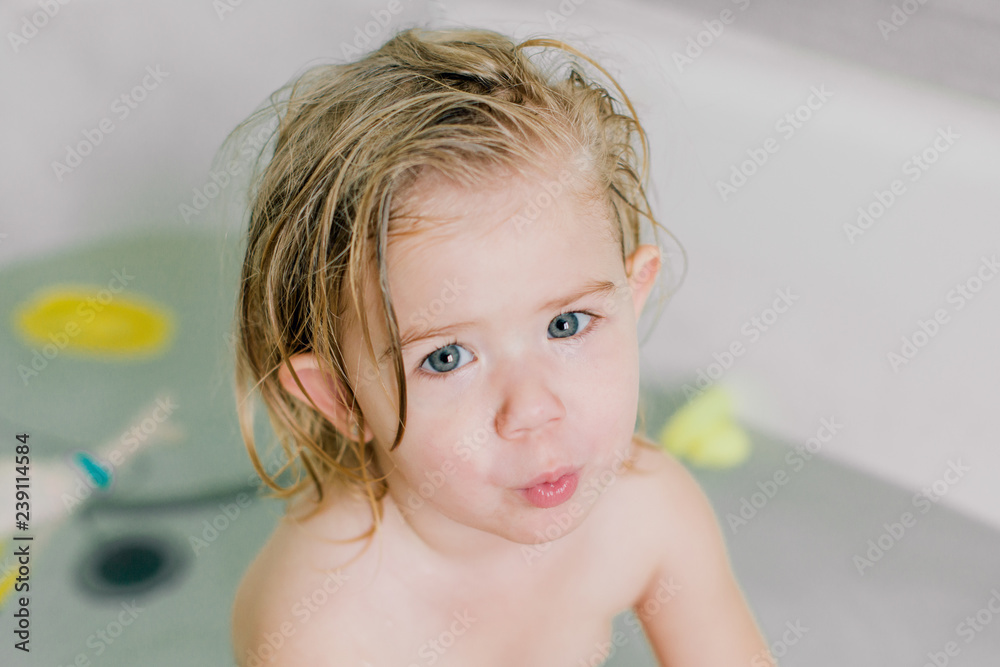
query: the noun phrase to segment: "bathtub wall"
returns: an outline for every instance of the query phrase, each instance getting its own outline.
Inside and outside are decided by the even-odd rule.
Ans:
[[[873,67],[976,96],[1000,101],[1000,6],[987,0],[845,0],[833,3],[815,0],[668,0],[669,7],[688,13],[693,18],[709,19],[728,8],[738,15],[738,29],[794,46],[822,52],[868,67]]]
[[[33,0],[14,0],[2,6],[2,24],[17,36],[7,35],[0,65],[5,100],[0,109],[5,157],[0,174],[4,182],[2,263],[124,230],[169,226],[200,227],[219,222],[200,212],[186,215],[182,205],[195,208],[206,193],[211,203],[235,194],[226,189],[212,198],[210,171],[213,157],[228,133],[279,87],[311,63],[369,49],[403,23],[426,21],[432,14],[425,2],[400,0],[368,3],[255,2],[236,0],[140,5],[105,1],[58,4],[58,12],[49,18]]]

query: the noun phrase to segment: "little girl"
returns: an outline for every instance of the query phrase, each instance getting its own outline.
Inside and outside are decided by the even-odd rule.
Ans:
[[[357,63],[313,67],[289,88],[272,156],[255,184],[237,311],[237,379],[241,426],[255,470],[278,497],[290,498],[286,515],[245,575],[234,604],[233,641],[239,665],[542,667],[599,666],[623,637],[612,633],[612,618],[632,607],[662,665],[693,667],[772,666],[773,662],[732,573],[709,502],[683,467],[634,431],[639,391],[637,322],[661,267],[658,246],[639,244],[640,216],[652,219],[633,143],[646,138],[628,98],[602,67],[563,42],[537,38],[517,44],[491,30],[404,30]],[[544,72],[525,53],[530,47],[556,47],[590,62],[613,81],[630,113],[572,62],[563,76]],[[255,451],[249,393],[259,389],[287,461],[267,471]]]

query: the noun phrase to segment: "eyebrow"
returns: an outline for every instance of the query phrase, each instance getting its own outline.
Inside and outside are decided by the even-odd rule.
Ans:
[[[585,297],[605,297],[617,294],[622,287],[611,280],[591,280],[573,292],[551,300],[542,305],[538,312],[562,308]],[[477,323],[473,321],[466,321],[423,330],[418,329],[405,332],[400,338],[400,345],[403,350],[418,342],[445,334],[466,329]],[[391,347],[385,349],[379,358],[379,365],[387,358],[391,351]]]

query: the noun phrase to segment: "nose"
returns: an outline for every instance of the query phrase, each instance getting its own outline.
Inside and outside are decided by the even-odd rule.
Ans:
[[[502,437],[510,440],[521,439],[539,431],[551,423],[562,419],[565,415],[565,407],[553,386],[545,380],[538,368],[534,370],[526,370],[509,379],[504,386],[502,404],[497,414],[496,421],[497,433]]]

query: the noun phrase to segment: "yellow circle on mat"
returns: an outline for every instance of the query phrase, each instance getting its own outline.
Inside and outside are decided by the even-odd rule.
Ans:
[[[121,292],[115,293],[106,288],[73,286],[52,288],[25,301],[15,314],[15,324],[23,338],[32,344],[53,344],[59,348],[82,354],[95,354],[103,356],[133,357],[152,355],[166,348],[173,331],[172,318],[168,309],[148,300]]]

